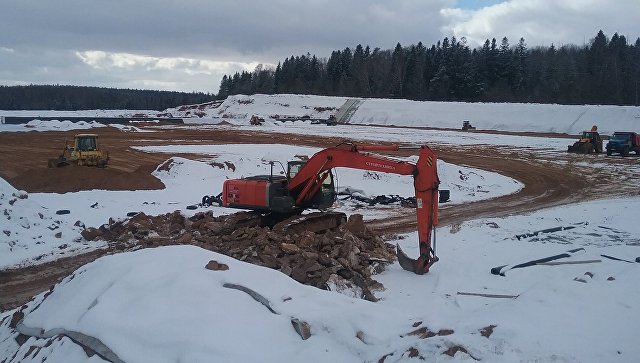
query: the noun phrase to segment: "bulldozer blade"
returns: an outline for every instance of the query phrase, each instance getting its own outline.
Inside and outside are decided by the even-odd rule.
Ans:
[[[396,244],[396,253],[398,261],[400,265],[404,270],[412,272],[417,273],[416,270],[417,260],[412,259],[405,254],[404,251],[400,248],[399,244]]]

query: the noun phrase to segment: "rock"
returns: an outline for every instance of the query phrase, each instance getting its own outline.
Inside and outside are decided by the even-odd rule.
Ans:
[[[355,251],[351,251],[348,255],[347,257],[347,261],[348,261],[350,267],[355,269],[359,264],[359,259]]]
[[[280,246],[282,250],[286,253],[291,254],[296,254],[300,252],[300,249],[297,245],[288,243],[282,243]]]
[[[341,264],[343,267],[348,269],[350,266],[348,261],[344,258],[341,257],[337,259],[337,262]]]
[[[323,265],[328,267],[333,265],[337,264],[337,261],[331,259],[328,255],[323,253],[318,255],[318,262]]]
[[[315,252],[308,251],[304,251],[303,250],[302,255],[305,259],[311,259],[315,260],[319,258],[318,254]]]
[[[493,334],[494,328],[498,327],[496,326],[498,325],[489,325],[485,327],[481,329],[480,328],[480,332],[481,336],[488,338]]]
[[[81,232],[82,237],[86,239],[87,241],[91,241],[102,235],[102,232],[98,229],[91,227],[87,229],[86,229]]]
[[[338,275],[347,280],[351,279],[353,276],[353,274],[350,270],[342,268],[343,269],[338,270],[337,273]]]
[[[264,254],[260,257],[265,267],[273,268],[274,269],[278,269],[280,268],[280,264],[278,260],[278,259],[273,256]]]
[[[311,335],[311,329],[309,324],[296,318],[291,318],[291,322],[295,330],[301,337],[304,341],[305,340],[312,336]]]
[[[297,244],[298,245],[302,248],[305,248],[313,246],[316,244],[315,239],[315,233],[309,232],[305,232],[305,233],[299,240]]]
[[[292,268],[288,265],[286,264],[282,264],[281,268],[280,266],[280,271],[284,274],[288,276],[291,276],[292,272]]]
[[[150,230],[146,229],[138,229],[133,234],[134,238],[138,239],[138,240],[146,238],[151,232]],[[136,227],[132,225],[131,227],[134,228]]]
[[[193,237],[191,233],[185,233],[176,239],[176,243],[181,244],[188,244],[192,242]]]
[[[304,284],[307,280],[307,274],[305,269],[301,266],[297,266],[293,268],[290,276],[295,280],[299,282]]]
[[[26,199],[28,198],[28,194],[27,192],[23,190],[18,190],[20,191],[13,192],[12,195],[13,196],[18,198],[19,199]]]
[[[79,227],[84,229],[85,228],[85,224],[82,222],[78,220],[78,222],[77,220],[74,224],[74,226]]]
[[[307,260],[302,266],[306,273],[310,273],[318,271],[323,269],[324,267],[315,260]]]
[[[207,231],[211,233],[216,234],[223,232],[224,228],[224,223],[220,222],[210,221],[212,222],[207,222],[203,224],[203,228]]]
[[[346,224],[345,223],[345,228],[355,235],[359,237],[365,237],[368,235],[368,231],[364,223],[362,214],[353,214],[350,215]]]
[[[61,238],[62,236],[62,232],[59,232],[54,235],[56,239],[57,238]]]
[[[266,244],[264,248],[263,253],[264,254],[272,256],[276,256],[281,254],[282,252],[282,250],[276,246],[275,246],[271,244]]]
[[[215,271],[224,271],[229,270],[229,269],[228,265],[221,263],[218,262],[214,260],[210,260],[205,267],[207,269]]]

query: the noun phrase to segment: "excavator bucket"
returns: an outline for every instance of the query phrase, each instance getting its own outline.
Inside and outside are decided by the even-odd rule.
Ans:
[[[405,270],[411,272],[418,273],[416,270],[417,262],[418,261],[407,256],[397,243],[396,245],[396,253],[400,266]]]
[[[412,259],[402,250],[398,244],[396,244],[396,255],[399,263],[402,268],[407,271],[420,275],[427,273],[432,265],[439,260],[432,249],[427,253],[422,253],[418,259]],[[421,244],[421,250],[428,248],[425,244]]]

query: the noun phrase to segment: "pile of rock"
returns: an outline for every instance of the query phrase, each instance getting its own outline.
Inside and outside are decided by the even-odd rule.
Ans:
[[[82,234],[88,240],[100,238],[108,241],[112,249],[120,251],[134,248],[181,244],[192,244],[251,263],[279,270],[299,282],[323,289],[337,290],[372,301],[376,300],[373,291],[384,288],[381,284],[372,279],[372,275],[380,272],[395,259],[395,249],[365,227],[361,215],[351,215],[346,224],[320,232],[275,231],[268,227],[261,227],[260,216],[245,212],[216,217],[210,212],[201,212],[187,219],[177,211],[166,215],[150,216],[140,213],[125,221],[108,223],[98,229],[88,228]]]

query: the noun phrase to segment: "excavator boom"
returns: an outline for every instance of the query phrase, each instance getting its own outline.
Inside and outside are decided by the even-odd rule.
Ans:
[[[417,260],[412,260],[398,247],[398,259],[403,268],[419,274],[427,273],[430,266],[438,260],[431,242],[438,219],[438,191],[439,181],[437,173],[437,158],[434,152],[427,146],[417,147],[420,151],[418,160],[415,164],[375,154],[365,153],[361,151],[395,151],[401,148],[397,145],[351,145],[351,148],[336,147],[323,150],[313,155],[299,172],[289,182],[288,189],[296,198],[296,205],[302,205],[315,196],[322,184],[324,173],[336,167],[342,167],[413,176],[415,192],[420,255]]]

